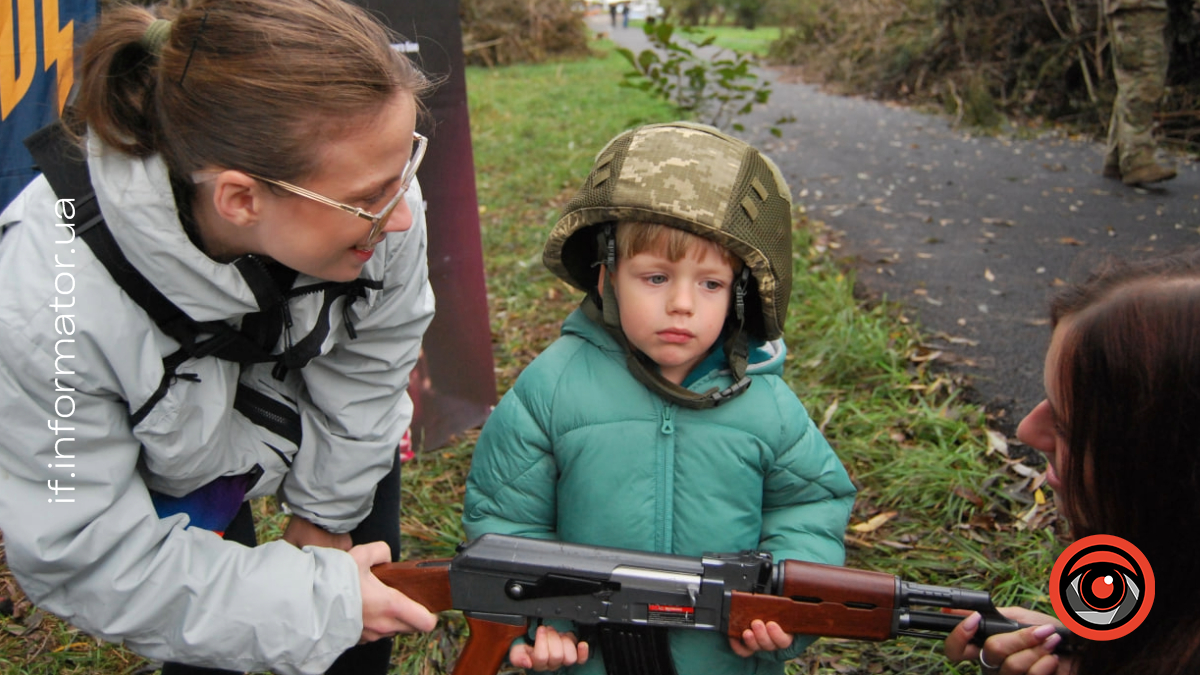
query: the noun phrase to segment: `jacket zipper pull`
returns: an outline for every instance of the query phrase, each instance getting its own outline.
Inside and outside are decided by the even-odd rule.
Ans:
[[[663,411],[663,419],[661,427],[661,432],[664,434],[673,434],[674,428],[673,417],[673,407],[668,405]]]

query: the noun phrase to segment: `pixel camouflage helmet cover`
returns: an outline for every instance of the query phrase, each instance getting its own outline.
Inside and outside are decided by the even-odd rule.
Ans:
[[[753,147],[710,126],[681,122],[642,126],[618,135],[600,151],[582,187],[567,205],[550,234],[543,253],[544,264],[559,277],[587,293],[598,306],[602,302],[596,291],[599,274],[598,262],[606,262],[606,234],[597,235],[598,226],[623,222],[655,223],[677,228],[717,243],[742,260],[754,281],[745,298],[744,333],[763,341],[782,337],[792,280],[791,194],[777,166]],[[746,364],[731,353],[730,363],[737,379],[743,379]],[[605,321],[611,332],[620,330],[619,322]],[[603,307],[605,315],[616,308]]]

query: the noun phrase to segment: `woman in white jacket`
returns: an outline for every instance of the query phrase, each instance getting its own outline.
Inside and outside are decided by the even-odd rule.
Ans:
[[[66,116],[77,123],[102,223],[84,222],[89,192],[38,178],[0,216],[0,419],[0,523],[10,567],[31,600],[80,628],[169,663],[165,673],[204,672],[196,667],[288,673],[386,673],[394,633],[432,629],[437,617],[374,578],[368,568],[395,555],[398,541],[397,445],[412,416],[406,385],[434,307],[427,276],[425,223],[414,175],[426,141],[413,131],[426,79],[391,47],[390,35],[364,11],[336,0],[203,0],[171,17],[164,8],[107,10],[84,51],[78,98]],[[283,540],[256,547],[246,499],[276,493],[292,514]],[[177,309],[177,320],[163,321],[118,273],[141,277]],[[223,347],[229,337],[258,351],[243,358]],[[85,231],[109,236],[103,248]]]

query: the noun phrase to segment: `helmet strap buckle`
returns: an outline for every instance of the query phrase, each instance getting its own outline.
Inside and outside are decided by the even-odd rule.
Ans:
[[[744,323],[745,319],[745,301],[748,287],[751,276],[750,270],[747,266],[743,266],[739,277],[735,283],[734,289],[735,307],[735,315],[740,328]]]

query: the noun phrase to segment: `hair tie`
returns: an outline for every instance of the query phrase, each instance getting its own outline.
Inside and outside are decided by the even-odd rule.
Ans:
[[[163,47],[170,34],[172,22],[165,19],[156,19],[149,24],[139,41],[139,44],[155,57],[161,56]]]

